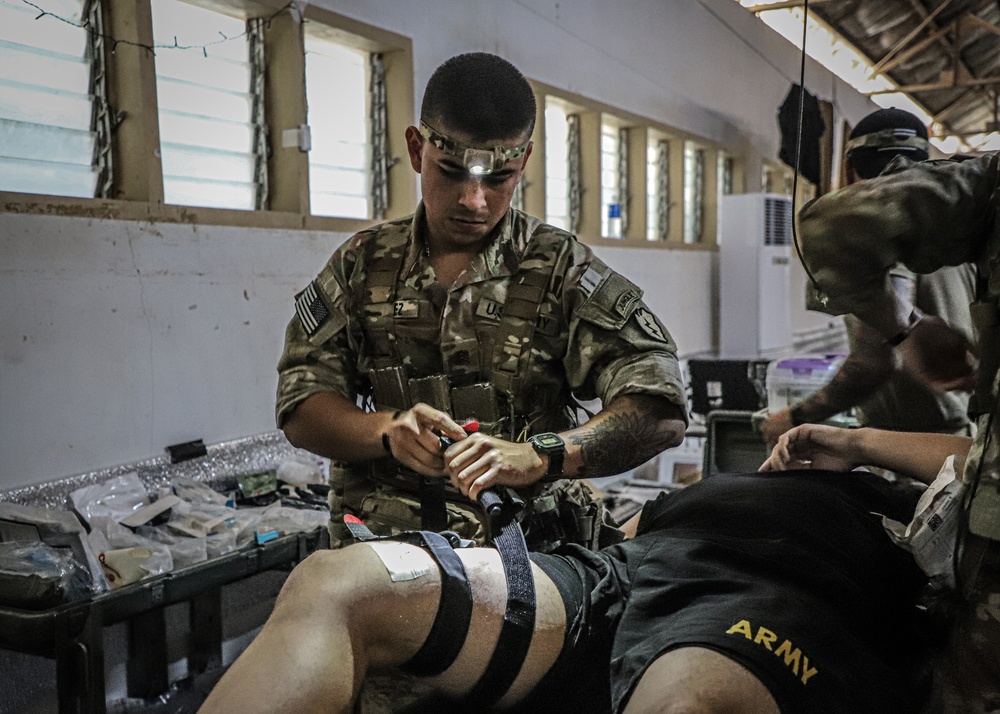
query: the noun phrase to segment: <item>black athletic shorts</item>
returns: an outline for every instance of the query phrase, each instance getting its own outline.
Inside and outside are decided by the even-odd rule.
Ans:
[[[665,651],[686,646],[708,647],[742,664],[768,688],[783,713],[890,713],[915,711],[923,689],[927,649],[922,632],[925,625],[916,604],[925,579],[906,552],[892,544],[882,527],[880,513],[905,523],[912,516],[916,495],[869,474],[805,471],[715,476],[649,502],[643,509],[636,538],[594,553],[571,545],[552,555],[532,554],[532,559],[554,580],[566,604],[568,627],[564,652],[525,705],[533,711],[621,712],[646,668]]]

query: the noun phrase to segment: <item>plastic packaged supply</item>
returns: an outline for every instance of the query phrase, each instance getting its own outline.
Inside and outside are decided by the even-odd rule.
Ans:
[[[40,541],[58,549],[69,549],[76,560],[90,570],[93,592],[103,592],[109,589],[96,553],[91,547],[86,531],[78,516],[70,511],[37,507],[5,502],[0,502],[0,541],[6,542],[25,541]]]
[[[74,508],[88,524],[92,525],[96,517],[109,517],[117,521],[121,521],[148,504],[149,500],[147,491],[135,471],[94,485],[86,486],[71,492],[70,498]]]
[[[93,579],[85,566],[74,559],[69,549],[55,548],[41,542],[0,542],[0,605],[33,610],[47,609],[63,603],[83,599],[94,594]]]
[[[323,474],[321,464],[316,461],[309,461],[304,458],[293,457],[282,462],[277,468],[276,476],[279,480],[295,486],[324,483],[326,479]]]
[[[773,361],[768,365],[766,381],[768,411],[774,413],[804,399],[824,386],[840,368],[846,356],[839,354],[815,354],[792,357]]]

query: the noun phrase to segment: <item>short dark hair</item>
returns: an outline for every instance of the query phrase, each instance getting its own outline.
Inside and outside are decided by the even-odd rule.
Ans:
[[[530,85],[521,72],[508,61],[490,53],[467,53],[450,58],[437,68],[427,83],[421,107],[421,120],[441,132],[460,132],[476,143],[502,139],[527,138],[535,127],[536,101]]]
[[[915,161],[922,161],[929,158],[928,152],[911,146],[901,147],[876,147],[864,146],[847,151],[847,160],[858,176],[863,179],[872,178],[879,175],[891,161],[899,155],[903,155]],[[887,108],[875,111],[863,118],[851,132],[849,139],[853,139],[888,129],[902,129],[914,131],[915,135],[927,141],[928,137],[927,128],[919,118],[910,112],[896,108]]]

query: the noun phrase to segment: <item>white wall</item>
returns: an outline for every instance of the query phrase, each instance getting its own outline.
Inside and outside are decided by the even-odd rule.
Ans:
[[[158,455],[168,445],[199,438],[211,443],[272,429],[276,363],[294,295],[317,273],[344,234],[30,215],[7,212],[0,208],[0,490]],[[444,59],[462,51],[487,50],[509,57],[528,77],[718,141],[746,158],[749,190],[758,190],[759,162],[777,156],[776,111],[798,71],[797,52],[732,0],[488,0],[400,2],[396,0],[314,0],[317,5],[413,38],[416,103],[431,72]],[[639,284],[686,354],[708,351],[715,345],[716,255],[710,252],[600,248],[603,259]],[[823,99],[833,99],[852,123],[874,107],[810,62],[806,85]]]

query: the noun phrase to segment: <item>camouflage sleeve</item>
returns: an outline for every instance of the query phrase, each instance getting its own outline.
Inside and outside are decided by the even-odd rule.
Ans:
[[[594,258],[574,271],[576,277],[568,275],[564,300],[569,312],[569,342],[564,364],[570,385],[576,395],[583,400],[598,398],[606,405],[622,394],[639,394],[664,397],[686,412],[686,397],[676,353],[676,344],[666,328],[642,301],[642,290]]]
[[[798,215],[799,236],[803,262],[817,283],[808,300],[808,307],[833,314],[859,313],[883,300],[892,290],[886,276],[897,262],[918,273],[929,273],[945,265],[957,265],[971,260],[994,216],[997,187],[998,155],[988,155],[965,161],[933,161],[917,163],[826,195],[808,204]]]
[[[338,250],[319,276],[295,297],[295,313],[286,327],[284,349],[277,368],[279,373],[276,406],[276,421],[279,428],[297,405],[310,396],[323,392],[335,393],[353,401],[357,392],[356,357],[347,331],[349,298],[345,288],[343,251]]]

